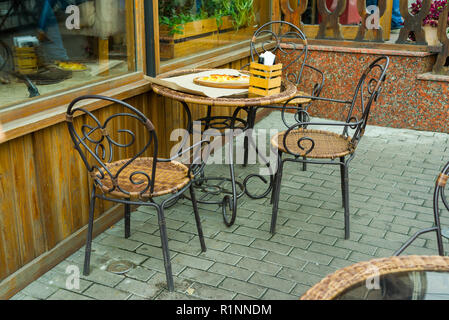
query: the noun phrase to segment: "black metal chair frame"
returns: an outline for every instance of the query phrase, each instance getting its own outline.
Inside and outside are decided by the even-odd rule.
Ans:
[[[430,232],[435,232],[436,236],[438,252],[440,256],[444,256],[444,252],[443,243],[442,239],[443,235],[441,228],[440,217],[440,198],[445,208],[449,211],[449,201],[445,195],[445,187],[449,178],[449,161],[443,168],[440,173],[436,181],[433,196],[433,204],[434,226],[429,228],[422,229],[417,232],[392,255],[398,256],[412,244],[417,238],[423,234]]]
[[[94,218],[95,199],[100,199],[124,204],[124,211],[125,227],[124,234],[126,239],[131,235],[130,221],[131,205],[147,206],[154,207],[157,213],[168,290],[173,292],[174,288],[164,210],[189,188],[202,253],[206,250],[192,179],[181,189],[164,200],[159,204],[150,196],[146,202],[140,197],[149,192],[153,193],[154,189],[157,163],[162,162],[170,162],[201,146],[209,141],[201,141],[177,154],[169,159],[161,159],[157,157],[158,151],[158,141],[156,132],[153,124],[146,116],[137,109],[127,103],[113,98],[96,95],[85,95],[74,99],[67,108],[66,119],[69,132],[76,148],[93,180],[90,202],[87,238],[83,274],[89,276],[92,237]],[[115,174],[111,173],[106,165],[113,160],[114,148],[126,148],[132,146],[136,140],[136,134],[129,129],[118,129],[118,133],[128,134],[131,138],[131,142],[121,144],[111,138],[107,131],[107,124],[116,117],[130,117],[135,119],[146,128],[150,137],[146,145],[120,168]],[[123,188],[116,182],[108,192],[97,193],[97,187],[104,187],[101,181],[107,173],[112,181],[116,181],[122,170],[128,166],[150,148],[153,145],[153,151],[152,155],[153,161],[151,176],[142,171],[136,171],[129,175],[129,182],[134,185],[142,185],[146,187],[141,190],[137,199],[129,197],[121,199],[107,196],[109,192],[116,190],[126,195],[130,195],[129,191]],[[89,99],[105,100],[123,106],[126,111],[109,116],[102,124],[90,111],[81,107],[74,108],[77,103]],[[95,122],[95,127],[84,123],[81,127],[81,137],[77,131],[73,123],[76,111],[87,116]],[[198,165],[193,164],[189,166],[188,176],[197,174],[201,171],[204,164]],[[101,133],[101,138],[95,140],[92,136],[97,131]],[[90,164],[87,155],[93,158],[97,164]],[[196,152],[192,163],[198,163],[194,160],[199,156]],[[95,148],[91,148],[87,143],[93,144]],[[108,151],[110,156],[105,159]]]
[[[314,100],[339,103],[349,107],[348,114],[345,122],[332,122],[328,123],[310,122],[310,118],[309,113],[305,110],[298,111],[303,115],[299,118],[305,120],[288,127],[284,136],[283,143],[286,149],[286,153],[291,156],[283,159],[283,153],[278,149],[278,166],[273,181],[272,197],[271,201],[273,205],[271,227],[270,229],[271,233],[275,233],[282,176],[285,162],[296,162],[304,164],[327,164],[340,166],[341,175],[342,203],[344,211],[345,239],[349,239],[350,232],[349,225],[349,188],[348,184],[349,180],[348,170],[349,164],[355,155],[355,151],[346,157],[340,157],[338,162],[334,159],[326,160],[313,160],[307,159],[306,155],[313,150],[315,143],[312,138],[306,136],[298,139],[297,144],[299,148],[305,152],[305,157],[290,150],[286,146],[286,141],[287,137],[293,130],[302,128],[306,130],[308,126],[316,126],[343,127],[342,135],[349,138],[349,129],[355,130],[351,139],[351,143],[355,149],[363,135],[367,124],[372,103],[376,101],[381,91],[381,87],[385,80],[389,62],[389,58],[385,55],[374,60],[363,73],[359,80],[352,99],[347,101],[343,100],[311,96],[297,96],[290,99],[301,98],[309,98]],[[361,116],[359,120],[353,115],[359,95]],[[380,74],[377,78],[373,77],[369,78],[372,71],[378,69]],[[364,94],[365,82],[369,97],[365,99]],[[303,142],[308,140],[311,145],[307,150]],[[283,108],[286,108],[289,101],[286,101]]]
[[[297,86],[301,84],[303,77],[302,77],[304,69],[309,69],[319,75],[320,81],[314,84],[310,94],[315,97],[319,96],[324,86],[325,77],[322,71],[306,63],[308,55],[308,46],[306,37],[299,27],[287,21],[276,20],[265,23],[255,31],[250,43],[250,55],[252,61],[257,61],[260,55],[257,45],[260,38],[267,39],[261,43],[261,47],[262,51],[269,51],[278,55],[281,62],[283,58],[297,53],[296,57],[282,67],[283,74],[283,78]],[[303,121],[302,116],[302,110],[307,110],[313,101],[306,104],[299,104],[293,108],[282,108],[282,120],[287,126],[284,112],[295,111],[295,118],[299,121]],[[247,125],[250,130],[254,128],[257,108],[251,108],[247,110]],[[244,144],[244,165],[248,164],[249,141],[249,137],[245,135]],[[290,71],[290,67],[295,63],[300,61],[300,65],[299,70]],[[273,41],[277,42],[272,49],[267,48],[272,45]],[[298,55],[299,46],[302,46],[302,52]],[[292,48],[283,48],[287,44]],[[246,64],[242,69],[250,65]],[[264,106],[266,109],[270,106]]]

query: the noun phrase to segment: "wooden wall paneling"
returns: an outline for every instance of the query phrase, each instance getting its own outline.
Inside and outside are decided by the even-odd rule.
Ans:
[[[34,159],[34,151],[31,134],[16,140],[11,146],[11,159],[14,166],[15,200],[18,209],[16,212],[18,213],[17,217],[20,217],[20,222],[25,246],[27,247],[20,251],[23,252],[23,261],[27,262],[46,251],[46,244],[42,216],[40,210],[39,201],[37,193],[37,183]]]
[[[11,149],[11,142],[0,144],[0,264],[0,279],[2,279],[16,270],[22,265],[19,243],[19,239],[17,231],[16,214],[16,210],[14,202],[14,198],[15,188],[13,183],[14,179],[13,169],[12,171],[13,164],[10,159]]]

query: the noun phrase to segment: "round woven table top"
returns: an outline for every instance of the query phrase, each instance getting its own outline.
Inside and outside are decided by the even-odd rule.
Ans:
[[[344,268],[340,269],[324,278],[318,283],[308,290],[301,298],[301,300],[330,300],[336,298],[350,288],[375,276],[380,276],[403,272],[422,271],[432,271],[449,272],[449,257],[443,256],[425,256],[411,255],[409,256],[397,256],[385,258],[375,259],[368,261],[360,262]]]
[[[162,86],[153,83],[152,86],[154,92],[163,96],[176,100],[188,103],[192,103],[213,106],[237,106],[241,107],[248,106],[258,106],[280,104],[293,97],[294,97],[297,92],[297,87],[289,82],[282,81],[281,92],[279,93],[268,96],[248,97],[229,97],[213,98],[186,93],[178,91]],[[166,78],[184,75],[187,74],[212,70],[214,69],[190,69],[186,70],[177,70],[158,75],[157,78],[161,79]]]

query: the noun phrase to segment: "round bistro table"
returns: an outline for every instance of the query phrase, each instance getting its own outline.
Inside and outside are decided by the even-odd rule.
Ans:
[[[404,300],[449,300],[449,257],[443,256],[413,256],[397,256],[372,260],[355,264],[338,270],[334,273],[326,277],[310,289],[302,296],[301,300]]]
[[[242,133],[249,129],[254,127],[257,109],[268,107],[281,104],[294,96],[297,92],[296,86],[288,82],[282,82],[280,93],[268,96],[249,97],[247,94],[217,98],[212,98],[178,91],[153,83],[152,88],[154,92],[160,95],[180,102],[184,109],[187,115],[187,121],[186,128],[190,135],[194,133],[193,122],[201,122],[202,127],[201,134],[210,129],[216,129],[220,130],[231,129],[241,129]],[[233,160],[229,164],[230,177],[205,177],[203,164],[199,177],[195,178],[195,186],[201,189],[205,196],[199,197],[198,202],[208,204],[216,204],[221,205],[224,222],[227,226],[233,225],[235,221],[237,212],[237,200],[244,194],[254,199],[262,198],[270,193],[272,186],[272,174],[269,181],[260,175],[254,174],[250,174],[241,182],[236,181]],[[250,193],[246,187],[248,180],[256,176],[269,186],[262,195],[255,195]],[[250,131],[244,136],[244,165],[246,165],[248,160],[248,150],[250,145],[254,148],[257,154],[267,163],[269,162],[259,153]],[[190,69],[188,70],[178,70],[158,75],[157,78],[161,79],[212,70],[215,69]],[[196,104],[203,105],[207,111],[207,115],[199,119],[192,119],[192,115],[189,104]],[[212,108],[219,108],[222,107],[236,107],[232,115],[226,116],[221,115],[217,116],[212,116]],[[220,200],[215,201],[205,200],[206,195],[223,196]],[[230,159],[233,159],[233,143],[229,143],[229,152]],[[222,187],[222,183],[227,181],[231,183],[231,190]],[[238,116],[240,111],[246,112],[246,120]],[[217,180],[219,183],[210,183]],[[227,133],[219,133],[223,136]],[[237,191],[237,186],[241,190]],[[228,214],[228,206],[230,213]]]

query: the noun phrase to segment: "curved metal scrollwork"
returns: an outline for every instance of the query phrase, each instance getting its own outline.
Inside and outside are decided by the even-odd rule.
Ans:
[[[111,187],[106,191],[108,193],[118,191],[126,195],[139,197],[143,195],[154,191],[154,184],[157,162],[157,152],[158,148],[157,137],[152,123],[138,110],[132,106],[122,101],[104,96],[92,95],[86,95],[73,100],[70,104],[67,111],[67,123],[71,137],[77,150],[96,184],[104,191],[106,185],[111,183]],[[102,124],[96,116],[89,111],[81,107],[75,108],[75,106],[78,102],[89,99],[95,99],[106,100],[123,106],[128,112],[117,113],[108,117]],[[146,128],[149,134],[149,140],[140,145],[136,145],[136,133],[128,129],[115,129],[111,122],[117,118],[129,118],[134,119]],[[153,143],[152,169],[151,176],[140,169],[130,172],[126,171],[126,176],[120,179],[122,172],[131,165],[131,163],[143,154]],[[114,171],[109,164],[114,161],[114,150],[118,148],[128,148],[134,152],[134,156],[120,163],[114,163]],[[85,122],[88,120],[95,122],[95,126],[85,123],[81,124],[80,135],[76,129],[73,122],[73,118],[78,113],[86,117],[81,119]],[[132,186],[140,186],[137,190]],[[114,133],[116,137],[110,135]]]
[[[308,54],[307,41],[303,32],[295,25],[289,22],[283,21],[272,21],[266,23],[256,30],[250,44],[251,61],[257,61],[260,54],[257,48],[258,45],[261,45],[263,51],[270,51],[277,55],[277,59],[283,60],[283,73],[285,78],[289,81],[297,84],[301,81],[301,77]],[[301,60],[299,68],[295,67],[296,72],[286,72],[289,67]],[[290,55],[293,59],[287,59]],[[274,47],[270,47],[274,44]]]
[[[386,79],[386,71],[389,65],[389,58],[385,56],[382,56],[373,61],[363,73],[357,85],[349,110],[346,121],[346,123],[353,123],[349,128],[355,129],[352,139],[352,143],[355,144],[359,141],[364,132],[368,119],[371,107],[373,102],[376,101],[381,91],[382,86]],[[358,121],[357,116],[353,113],[358,106],[360,116]],[[347,136],[348,132],[348,126],[344,128],[344,132]],[[357,101],[359,101],[360,105],[357,105]],[[359,100],[356,98],[360,96]],[[356,126],[355,123],[359,123]]]

